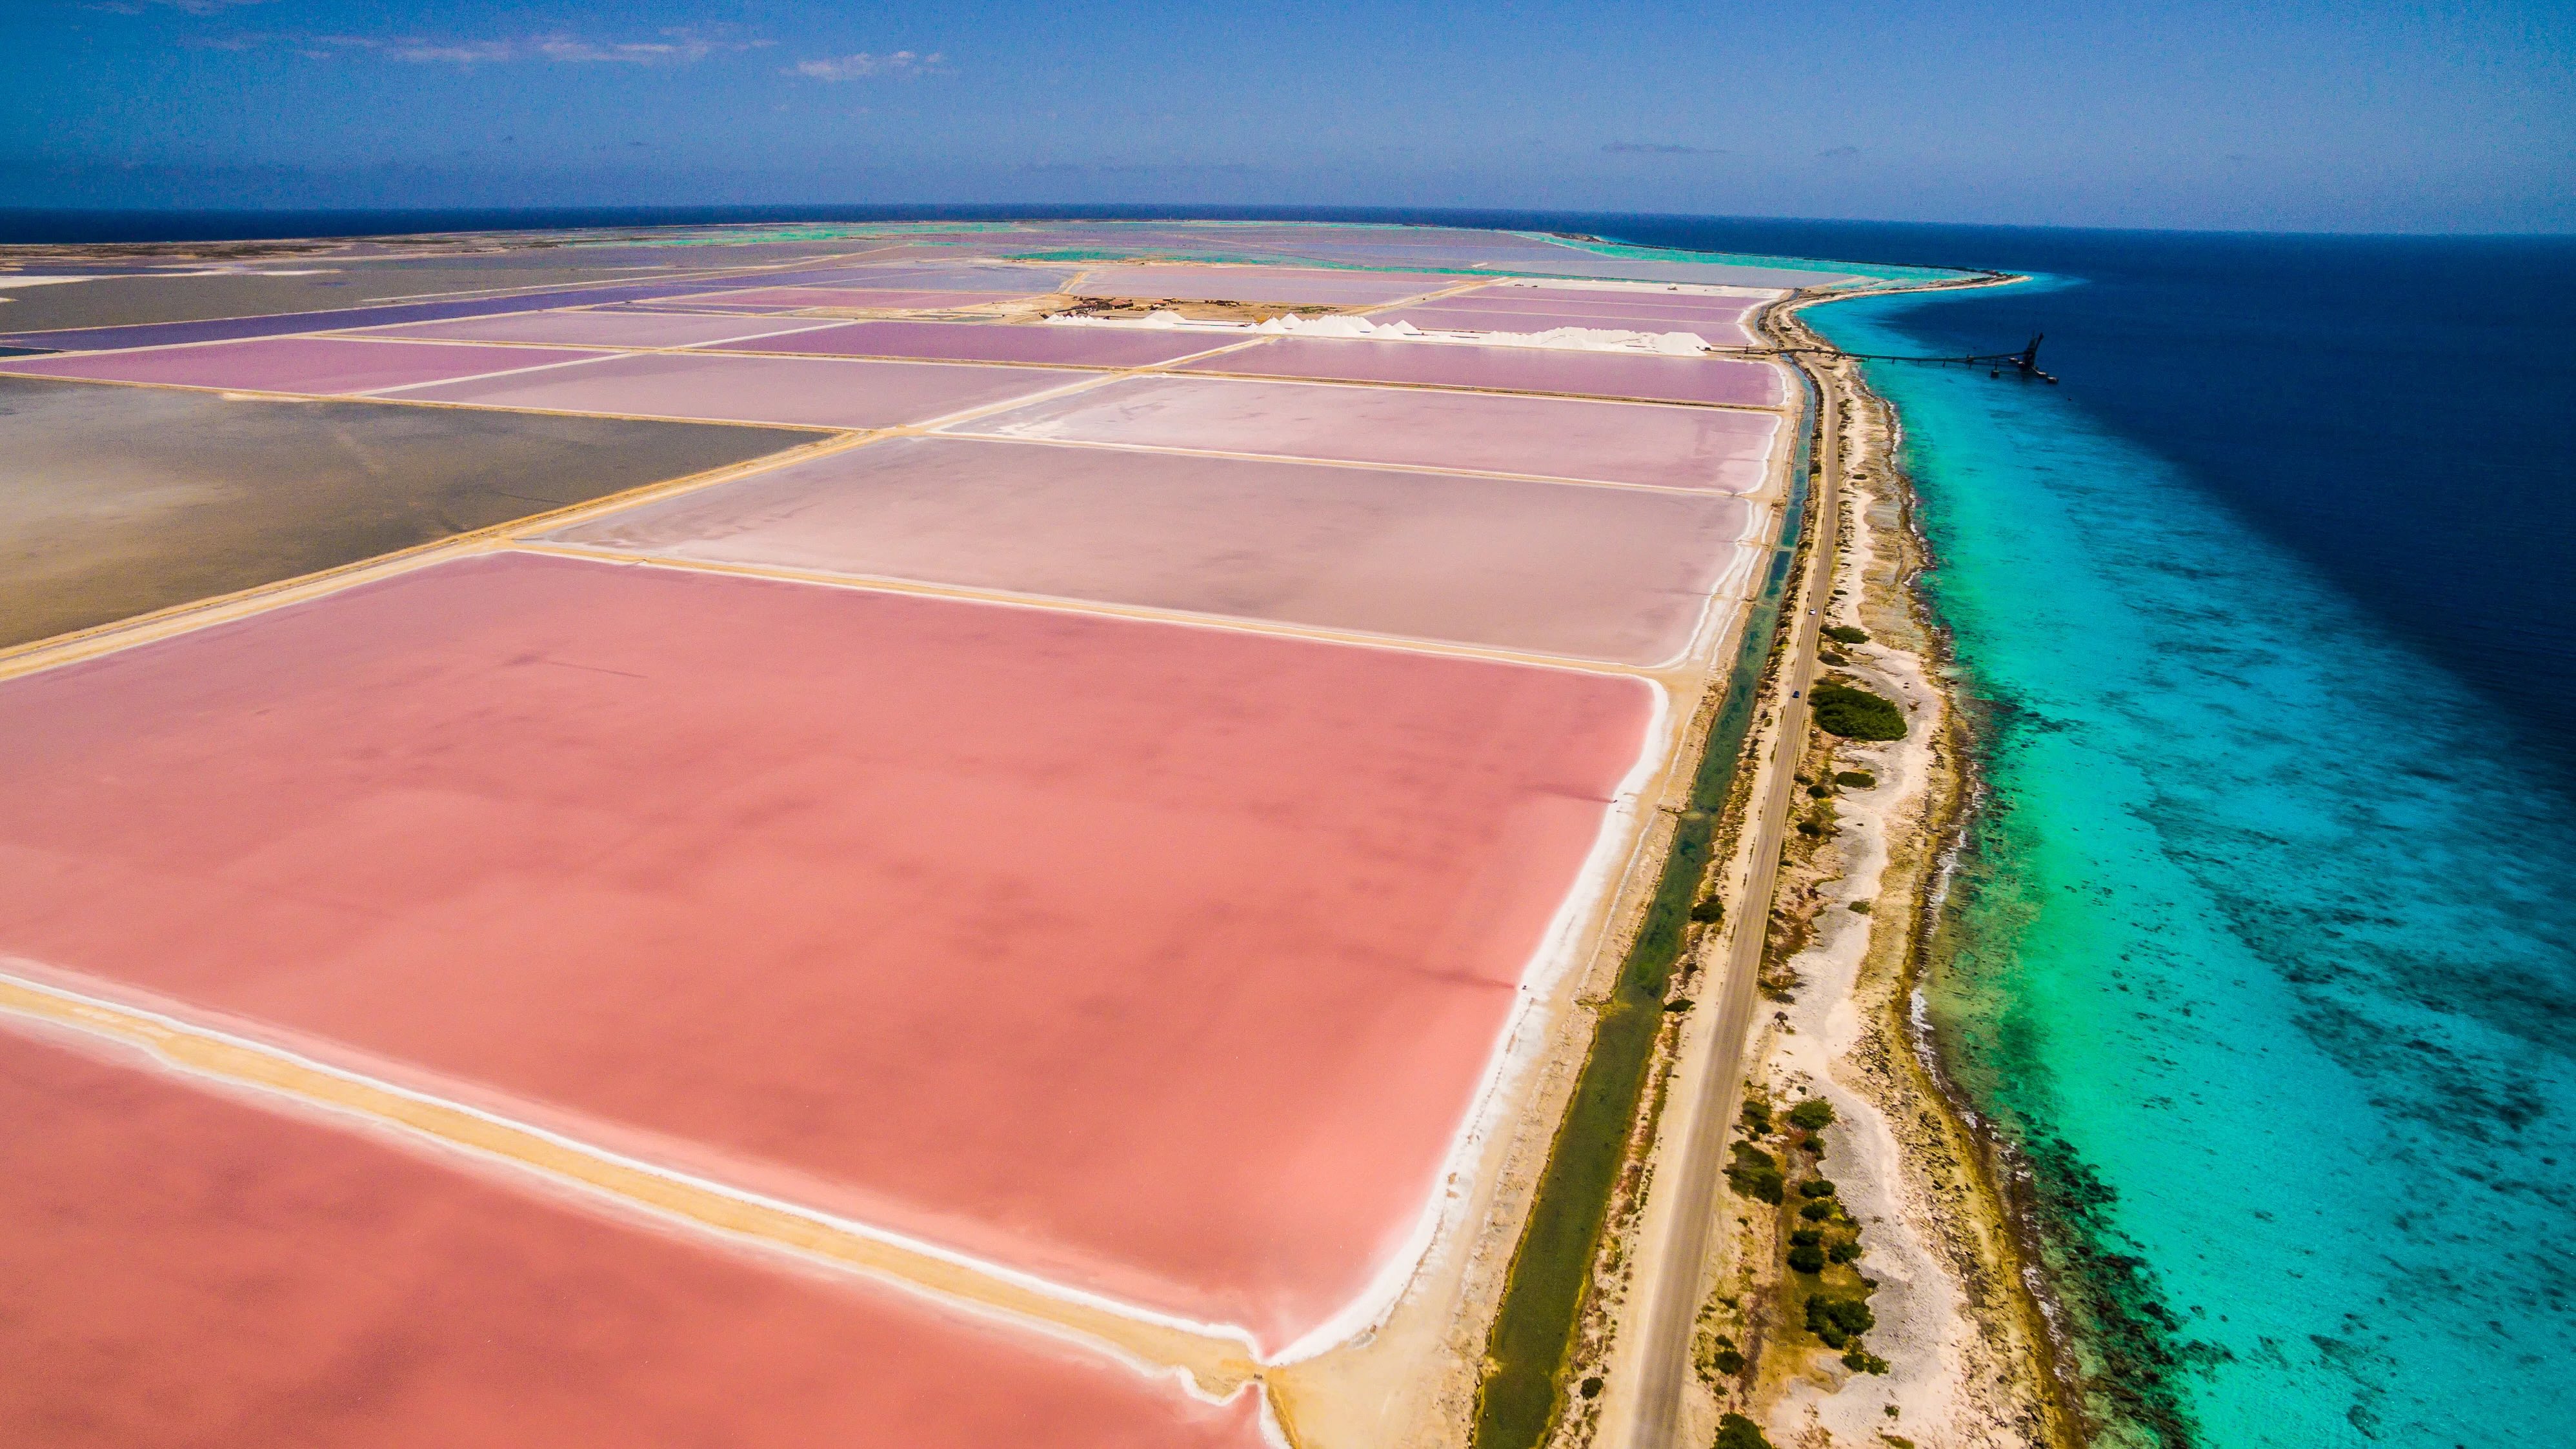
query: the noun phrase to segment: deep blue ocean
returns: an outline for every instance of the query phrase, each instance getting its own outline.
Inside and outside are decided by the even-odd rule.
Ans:
[[[2576,1443],[2576,715],[2567,704],[2576,620],[2576,240],[2277,237],[1517,213],[1106,208],[1076,214],[1415,221],[1582,231],[1649,246],[2031,272],[2038,281],[1988,292],[1845,302],[1808,314],[1850,351],[1917,354],[2009,351],[2039,331],[2057,388],[1955,368],[1873,363],[1871,379],[1899,408],[1934,566],[1925,581],[1978,729],[1982,797],[1943,916],[1924,1001],[1946,1069],[2026,1160],[2055,1280],[2082,1333],[2090,1403],[2109,1441],[2224,1447]],[[1069,215],[1064,207],[110,217],[0,213],[0,242],[685,222]]]

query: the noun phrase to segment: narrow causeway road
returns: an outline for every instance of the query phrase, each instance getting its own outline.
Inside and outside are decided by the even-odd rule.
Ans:
[[[1738,1095],[1775,882],[1795,796],[1795,765],[1805,742],[1818,635],[1832,587],[1840,518],[1840,399],[1834,378],[1801,356],[1799,365],[1816,384],[1819,402],[1815,454],[1821,466],[1811,557],[1804,587],[1787,605],[1792,611],[1781,720],[1770,740],[1769,777],[1754,815],[1750,876],[1731,902],[1733,925],[1726,962],[1717,978],[1719,1016],[1702,1092],[1675,1124],[1681,1135],[1668,1190],[1678,1195],[1659,1241],[1644,1245],[1636,1382],[1627,1399],[1633,1410],[1627,1449],[1675,1449],[1679,1444],[1681,1399],[1691,1368],[1691,1339],[1699,1304],[1699,1283],[1720,1198],[1732,1106]]]

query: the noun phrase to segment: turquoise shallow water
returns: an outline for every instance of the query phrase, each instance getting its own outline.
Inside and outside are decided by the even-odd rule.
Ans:
[[[2164,458],[2098,423],[2064,392],[1952,369],[1876,364],[1871,379],[1899,406],[1936,566],[1926,581],[1984,725],[1987,796],[1953,892],[1928,1000],[1944,1059],[1972,1098],[2028,1147],[2074,1306],[2091,1308],[2095,1403],[2126,1439],[2234,1446],[2576,1443],[2575,1071],[2571,1071],[2576,830],[2490,707]],[[1893,298],[1840,303],[1808,315],[1848,350],[1917,352],[1903,319],[1944,300]]]

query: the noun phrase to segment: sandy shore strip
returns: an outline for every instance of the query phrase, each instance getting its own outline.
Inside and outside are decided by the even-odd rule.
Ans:
[[[1842,647],[1846,677],[1904,706],[1910,727],[1902,741],[1873,743],[1818,737],[1805,756],[1809,773],[1864,770],[1877,784],[1837,791],[1833,833],[1794,855],[1776,906],[1791,954],[1766,968],[1767,1022],[1748,1056],[1748,1089],[1780,1107],[1815,1096],[1835,1109],[1825,1173],[1862,1229],[1875,1326],[1865,1340],[1887,1372],[1855,1372],[1794,1327],[1801,1288],[1785,1286],[1767,1232],[1746,1232],[1738,1242],[1732,1296],[1794,1310],[1775,1316],[1748,1394],[1709,1395],[1762,1421],[1778,1444],[1885,1444],[1991,1449],[2062,1442],[2044,1380],[2044,1351],[1997,1209],[1976,1184],[1970,1145],[1918,1060],[1907,1014],[1914,969],[1955,828],[1962,781],[1937,640],[1911,583],[1922,558],[1905,481],[1895,468],[1899,430],[1891,408],[1862,386],[1855,363],[1831,368],[1846,397],[1851,496],[1831,623],[1864,629],[1868,641]]]

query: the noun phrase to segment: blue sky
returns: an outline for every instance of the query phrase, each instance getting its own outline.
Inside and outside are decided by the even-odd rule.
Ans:
[[[0,206],[304,206],[1134,201],[1558,208],[2081,225],[2432,231],[2576,230],[2576,4],[1981,3],[1432,5],[991,3],[832,5],[786,0],[598,6],[450,0],[0,0]]]

